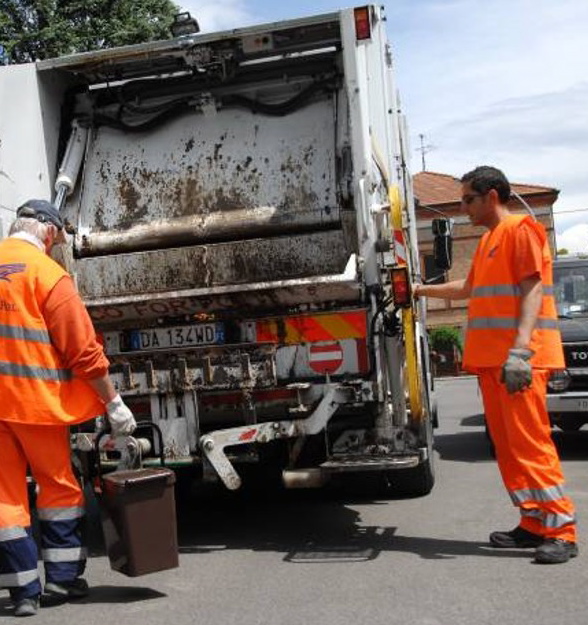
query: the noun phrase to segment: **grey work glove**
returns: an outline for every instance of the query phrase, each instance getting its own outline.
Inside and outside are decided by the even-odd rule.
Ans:
[[[136,427],[136,422],[131,411],[126,405],[118,393],[115,398],[105,405],[106,407],[108,420],[111,426],[113,436],[126,436],[132,434]]]
[[[507,359],[502,367],[501,376],[501,380],[506,386],[508,393],[512,394],[523,390],[531,386],[532,378],[532,368],[530,362],[530,358],[534,355],[534,350],[523,348],[514,348],[509,350]]]

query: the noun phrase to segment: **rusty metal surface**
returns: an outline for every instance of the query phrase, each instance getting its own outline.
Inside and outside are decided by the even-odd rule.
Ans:
[[[141,223],[126,230],[82,235],[76,237],[75,248],[77,255],[81,257],[173,247],[185,244],[237,241],[252,237],[273,236],[281,234],[313,230],[322,230],[339,226],[339,210],[307,210],[303,207],[296,211],[280,211],[275,207],[256,207],[249,209],[237,209],[225,212],[213,212],[208,214],[153,221],[149,223]]]
[[[356,304],[362,301],[363,291],[355,273],[344,273],[335,275],[306,278],[279,282],[250,284],[245,287],[235,285],[210,289],[194,289],[183,291],[91,299],[85,302],[91,317],[97,328],[104,330],[137,327],[137,322],[150,324],[156,319],[166,316],[190,316],[198,314],[213,314],[227,312],[235,312],[241,315],[298,307],[302,304],[332,310],[335,301],[339,307],[345,303]]]
[[[94,129],[89,142],[80,191],[67,206],[67,217],[76,227],[74,270],[78,287],[95,322],[103,329],[161,317],[228,310],[277,309],[287,306],[338,301],[357,301],[362,294],[355,256],[356,238],[343,229],[337,182],[336,144],[341,140],[335,100],[324,96],[283,117],[273,117],[242,109],[201,110],[179,116],[149,131],[127,133],[103,126]],[[276,96],[275,86],[253,89],[249,97],[264,100]],[[279,100],[287,89],[296,94],[298,86],[280,82]]]
[[[282,118],[265,117],[234,109],[222,110],[210,115],[198,114],[184,115],[151,132],[129,134],[109,128],[100,128],[94,134],[86,163],[77,225],[81,234],[90,237],[95,233],[115,233],[155,222],[207,215],[217,212],[229,216],[232,211],[268,207],[274,210],[273,219],[279,219],[282,214],[295,216],[297,211],[327,216],[337,206],[334,143],[334,111],[332,102],[324,99]]]
[[[134,253],[112,257],[99,257],[82,259],[78,262],[77,271],[78,288],[83,297],[92,300],[104,298],[140,295],[143,300],[149,299],[149,293],[162,293],[186,289],[207,288],[224,285],[246,285],[256,282],[277,282],[290,278],[299,278],[343,273],[348,259],[341,230],[300,236],[249,240],[241,242]]]
[[[192,390],[235,390],[249,388],[270,388],[277,384],[277,376],[274,359],[275,348],[271,347],[263,348],[259,347],[248,349],[242,348],[221,348],[197,349],[161,354],[132,353],[110,356],[111,363],[110,374],[119,391],[132,395],[140,395],[156,393],[174,393]]]

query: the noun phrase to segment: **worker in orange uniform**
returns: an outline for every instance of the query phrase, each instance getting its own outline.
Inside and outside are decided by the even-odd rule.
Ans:
[[[557,451],[551,439],[551,429],[546,406],[546,386],[551,370],[565,368],[553,291],[551,258],[545,228],[528,215],[511,215],[506,206],[511,194],[509,182],[501,171],[493,167],[480,166],[462,177],[462,203],[472,224],[488,228],[479,243],[467,278],[436,285],[414,285],[413,295],[453,299],[469,299],[468,319],[463,358],[463,368],[478,375],[488,427],[495,447],[497,461],[504,483],[513,502],[520,510],[520,522],[514,530],[492,532],[489,543],[496,548],[535,548],[535,561],[539,563],[563,563],[578,554],[574,505],[564,491],[564,479]]]
[[[48,255],[55,243],[64,240],[62,219],[55,207],[45,200],[30,200],[18,209],[8,237],[0,242],[0,395],[2,399],[0,414],[0,444],[2,463],[0,474],[0,587],[8,588],[18,617],[34,615],[39,607],[85,596],[89,586],[81,576],[85,568],[86,557],[80,534],[80,525],[84,512],[83,493],[72,471],[68,427],[106,413],[114,435],[130,435],[136,426],[132,413],[117,393],[108,374],[108,361],[96,337],[90,318],[67,272]],[[32,536],[26,479],[28,466],[38,488],[37,502],[42,559],[44,563],[45,583],[43,594],[37,566],[37,546]]]

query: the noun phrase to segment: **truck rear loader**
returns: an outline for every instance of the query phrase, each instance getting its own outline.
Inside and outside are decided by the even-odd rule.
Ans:
[[[280,472],[287,487],[320,487],[334,474],[379,473],[401,494],[424,495],[434,483],[432,447],[435,406],[424,314],[412,298],[411,282],[419,276],[418,249],[405,124],[395,86],[392,49],[386,39],[384,8],[370,5],[300,19],[79,54],[0,69],[0,193],[4,223],[14,215],[10,211],[30,197],[52,198],[67,222],[70,234],[58,257],[73,277],[107,350],[116,387],[138,419],[153,422],[163,431],[166,464],[200,479],[221,481],[230,489],[240,488],[242,466],[254,462]],[[77,450],[88,449],[91,432],[72,436]]]

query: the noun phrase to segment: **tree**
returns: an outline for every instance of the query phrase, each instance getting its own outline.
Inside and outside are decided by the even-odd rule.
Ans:
[[[170,35],[170,25],[180,8],[171,0],[0,0],[0,44],[4,47],[6,58],[12,63],[21,63],[45,59],[63,55],[161,39],[168,39]]]

